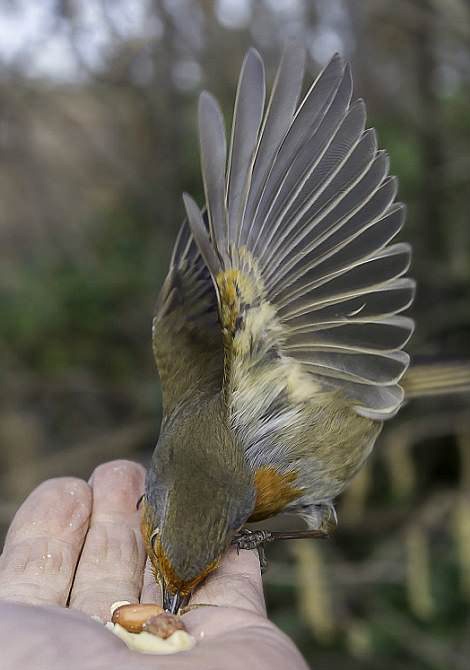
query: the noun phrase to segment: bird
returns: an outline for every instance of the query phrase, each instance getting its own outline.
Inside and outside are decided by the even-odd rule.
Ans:
[[[217,568],[228,547],[252,548],[277,537],[270,531],[249,532],[244,525],[285,513],[297,515],[306,522],[306,531],[278,533],[278,537],[325,537],[336,523],[334,501],[367,460],[385,421],[395,416],[404,403],[410,355],[404,350],[413,332],[415,322],[403,313],[414,302],[415,281],[407,276],[411,255],[410,244],[394,240],[405,222],[405,206],[397,201],[397,179],[389,174],[389,157],[379,146],[375,131],[367,126],[364,100],[354,100],[351,67],[336,53],[301,98],[306,56],[300,45],[285,47],[267,102],[264,61],[253,47],[246,53],[239,76],[229,142],[220,106],[209,92],[200,93],[198,112],[201,166],[205,202],[201,208],[189,194],[183,194],[186,216],[175,242],[169,269],[158,298],[152,328],[152,344],[162,386],[163,416],[159,437],[148,469],[142,504],[142,533],[153,572],[162,589],[164,608],[174,613],[186,606],[194,590]],[[449,365],[443,378],[436,367],[435,389],[446,389],[457,368]],[[419,374],[409,385],[417,394],[423,381]]]

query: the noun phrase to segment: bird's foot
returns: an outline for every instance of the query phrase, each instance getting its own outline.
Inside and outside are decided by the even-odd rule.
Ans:
[[[267,530],[253,530],[242,528],[232,540],[232,543],[237,547],[237,554],[242,549],[252,550],[257,548],[260,564],[261,571],[263,574],[266,570],[268,565],[264,547],[264,543],[270,541],[271,532]]]
[[[241,549],[245,549],[250,550],[255,549],[267,542],[271,541],[271,531],[265,530],[251,530],[243,527],[232,540],[232,544],[236,545],[238,551]]]

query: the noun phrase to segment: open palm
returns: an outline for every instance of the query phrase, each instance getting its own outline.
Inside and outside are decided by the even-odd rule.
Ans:
[[[116,461],[99,466],[88,483],[76,478],[49,479],[36,488],[19,509],[8,532],[0,562],[0,642],[4,670],[21,667],[25,670],[62,670],[65,662],[68,670],[114,669],[141,670],[147,668],[209,670],[223,667],[228,670],[250,667],[262,670],[290,669],[305,670],[305,663],[291,641],[267,619],[257,553],[230,550],[219,568],[196,593],[191,602],[209,604],[184,614],[185,624],[198,643],[191,651],[169,656],[152,657],[129,651],[122,642],[89,615],[107,620],[111,603],[119,600],[160,602],[160,594],[146,563],[135,504],[143,489],[144,471],[140,465],[126,461]]]

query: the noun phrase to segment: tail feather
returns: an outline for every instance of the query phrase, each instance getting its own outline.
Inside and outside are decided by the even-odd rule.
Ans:
[[[403,378],[402,382],[405,392],[406,398],[410,399],[428,396],[435,396],[453,394],[470,393],[470,362],[462,361],[464,362],[416,364],[410,367]]]

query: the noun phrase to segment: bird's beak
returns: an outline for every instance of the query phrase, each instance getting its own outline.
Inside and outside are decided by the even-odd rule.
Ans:
[[[163,584],[162,592],[163,590],[163,608],[172,614],[177,614],[181,608],[186,606],[189,600],[190,595],[184,596],[179,593],[172,593],[167,590]]]

